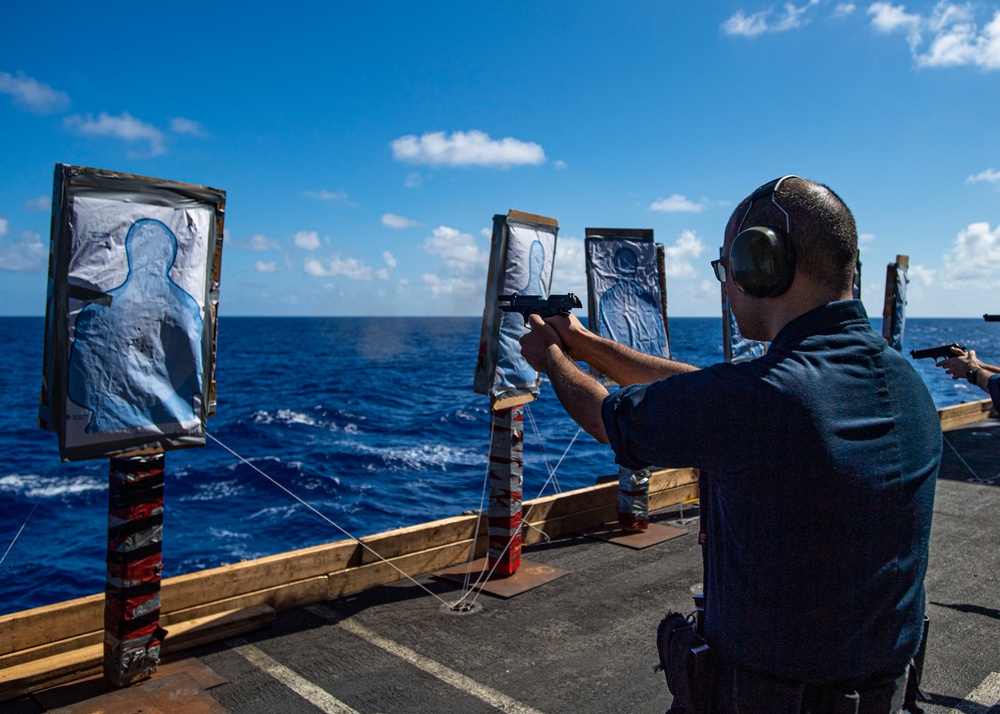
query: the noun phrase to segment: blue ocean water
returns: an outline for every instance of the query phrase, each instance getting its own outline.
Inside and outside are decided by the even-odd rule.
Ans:
[[[217,370],[218,415],[208,422],[211,435],[254,466],[249,466],[217,444],[167,453],[163,556],[165,577],[345,538],[344,534],[260,475],[262,470],[355,537],[481,509],[489,442],[488,398],[471,392],[479,336],[480,318],[221,318]],[[43,336],[42,318],[0,318],[0,343],[5,348],[0,384],[6,407],[0,411],[0,556],[15,542],[0,566],[0,615],[104,591],[108,460],[60,464],[55,435],[36,428]],[[596,477],[617,472],[609,450],[581,432],[565,414],[546,383],[538,400],[530,405],[525,420],[525,498],[595,484]],[[909,319],[906,324],[904,350],[954,342],[965,343],[989,363],[1000,361],[1000,325],[973,319]],[[671,318],[670,337],[674,357],[701,366],[722,359],[720,318]],[[986,397],[984,393],[948,377],[928,359],[915,363],[940,407]],[[558,462],[555,479],[541,491]]]

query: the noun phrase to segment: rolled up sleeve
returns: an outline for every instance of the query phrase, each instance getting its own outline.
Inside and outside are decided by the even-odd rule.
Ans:
[[[610,445],[615,453],[616,463],[631,470],[639,470],[652,465],[633,456],[630,452],[630,444],[634,443],[633,423],[630,417],[633,405],[644,398],[648,385],[634,385],[617,390],[607,397],[602,404],[602,417]]]

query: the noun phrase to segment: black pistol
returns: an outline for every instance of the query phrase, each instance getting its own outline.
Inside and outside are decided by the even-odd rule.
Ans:
[[[1000,314],[984,314],[983,317],[985,322],[1000,322]]]
[[[955,343],[948,345],[942,345],[921,350],[911,350],[910,354],[913,359],[932,358],[936,361],[940,358],[949,358],[959,356],[961,352],[967,352],[966,346]]]
[[[568,315],[572,309],[583,307],[580,300],[573,292],[562,295],[552,295],[547,298],[537,295],[521,295],[516,292],[511,294],[498,296],[499,308],[505,312],[518,312],[522,314],[525,326],[529,326],[528,316],[535,313],[543,318],[552,317],[559,314]]]

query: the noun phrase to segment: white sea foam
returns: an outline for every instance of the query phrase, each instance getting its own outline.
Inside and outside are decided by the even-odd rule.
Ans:
[[[194,493],[181,497],[180,502],[202,502],[225,499],[235,499],[242,495],[244,489],[237,480],[203,480],[193,485]]]
[[[317,426],[318,422],[315,418],[307,414],[288,409],[280,409],[275,412],[262,411],[257,411],[252,414],[251,419],[255,424],[275,424]]]
[[[107,491],[108,487],[108,481],[85,475],[47,477],[36,474],[10,474],[0,478],[0,491],[20,495],[27,498],[55,498],[65,496],[73,496],[89,492]]]
[[[359,452],[379,456],[388,462],[399,462],[396,468],[406,468],[420,471],[430,468],[439,468],[446,471],[449,465],[475,463],[482,459],[482,454],[475,453],[468,449],[453,448],[442,444],[427,444],[409,447],[383,447],[359,444],[355,445]],[[367,471],[379,471],[379,465],[367,465]]]

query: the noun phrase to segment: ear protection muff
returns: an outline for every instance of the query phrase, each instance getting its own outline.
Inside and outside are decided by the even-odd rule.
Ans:
[[[794,176],[788,175],[765,184],[751,194],[747,210],[737,229],[737,235],[731,246],[727,265],[729,278],[742,292],[753,297],[762,298],[779,296],[788,290],[794,280],[794,256],[789,238],[790,227],[788,212],[778,204],[775,195],[783,180]],[[762,199],[769,195],[773,204],[784,213],[786,220],[785,231],[775,227],[755,226],[742,229],[754,202]]]

